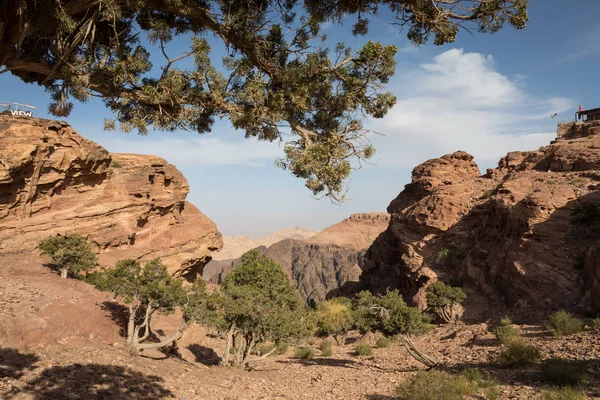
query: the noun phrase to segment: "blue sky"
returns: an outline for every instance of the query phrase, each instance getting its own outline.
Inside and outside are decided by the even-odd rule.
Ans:
[[[537,149],[554,138],[556,122],[549,117],[556,112],[559,120],[571,119],[580,104],[587,108],[600,107],[600,83],[596,76],[600,58],[600,25],[596,22],[600,16],[600,2],[585,0],[530,0],[530,20],[526,29],[518,31],[509,26],[494,35],[462,32],[455,43],[439,47],[429,44],[416,48],[409,44],[405,37],[381,19],[373,20],[368,38],[399,46],[397,73],[387,87],[398,97],[398,103],[383,120],[368,120],[366,126],[382,134],[371,138],[378,151],[374,158],[377,164],[355,172],[351,178],[347,201],[342,206],[312,198],[302,181],[275,167],[274,160],[283,153],[278,145],[245,140],[242,132],[234,131],[227,120],[218,121],[210,134],[156,132],[146,136],[103,131],[103,119],[111,116],[99,100],[77,105],[67,121],[80,133],[114,152],[134,152],[162,156],[181,170],[189,181],[191,192],[188,198],[215,222],[224,235],[266,236],[273,231],[293,226],[319,230],[356,212],[384,211],[389,203],[409,181],[412,168],[427,159],[462,149],[473,154],[482,171],[496,165],[498,159],[508,151]],[[0,100],[23,102],[40,107],[40,117],[47,117],[48,95],[39,87],[24,83],[7,73],[0,76]],[[348,26],[328,26],[326,31],[332,43],[342,40],[357,48],[366,38],[353,39]],[[186,51],[187,41],[177,40],[167,49],[174,55]]]

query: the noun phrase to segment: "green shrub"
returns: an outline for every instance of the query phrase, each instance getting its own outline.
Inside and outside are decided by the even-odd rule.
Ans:
[[[513,325],[513,321],[508,317],[507,317],[500,319],[500,325],[503,326]]]
[[[115,168],[122,168],[123,164],[119,161],[117,160],[113,160],[111,164],[112,167]]]
[[[536,347],[517,340],[509,343],[504,351],[498,356],[498,363],[507,367],[520,367],[530,365],[536,363],[540,358],[540,351]]]
[[[421,371],[409,380],[398,387],[396,392],[399,400],[462,400],[464,396],[471,395],[475,393],[478,389],[477,384],[471,381],[466,377],[462,375],[457,375],[435,370],[428,371],[430,372]]]
[[[281,343],[277,343],[276,348],[276,353],[280,355],[287,353],[287,352],[289,348],[289,344],[284,342],[279,342]]]
[[[562,359],[550,359],[544,361],[541,366],[541,369],[545,379],[559,386],[563,386],[567,385],[574,386],[580,385],[586,382],[587,376],[585,365],[568,360]]]
[[[600,330],[600,317],[599,317],[592,320],[592,328],[595,330]]]
[[[366,343],[360,342],[354,346],[354,351],[356,355],[363,356],[372,356],[373,354],[372,347]]]
[[[575,317],[570,313],[566,311],[562,310],[556,312],[550,316],[549,321],[548,329],[552,332],[554,336],[563,336],[578,333],[583,330],[583,322],[579,319]]]
[[[68,274],[77,276],[82,272],[87,271],[94,267],[97,261],[97,257],[85,239],[81,236],[77,234],[71,235],[60,235],[47,237],[39,243],[39,247],[42,253],[50,256],[52,263],[60,270],[62,278],[67,278]]]
[[[501,344],[507,345],[514,341],[520,340],[520,335],[518,331],[512,326],[508,325],[504,325],[496,328],[493,333]]]
[[[254,347],[253,352],[258,355],[262,355],[266,354],[270,352],[276,347],[274,344],[263,343],[259,343]]]
[[[332,344],[330,341],[326,340],[325,340],[321,342],[319,346],[319,350],[321,351],[321,355],[325,357],[329,357],[333,354],[332,349]]]
[[[391,343],[391,339],[386,337],[380,337],[376,342],[376,346],[379,348],[384,348],[389,347]]]
[[[354,316],[355,326],[361,333],[370,332],[380,332],[386,336],[391,336],[399,334],[417,335],[426,332],[426,320],[424,316],[417,308],[408,306],[397,289],[395,290],[386,292],[384,296],[374,296],[370,291],[363,291],[358,294],[354,303]]]
[[[599,223],[600,223],[600,203],[589,203],[585,202],[577,205],[572,209],[571,214],[571,224],[575,226],[583,226],[590,227]]]
[[[299,359],[308,360],[312,359],[314,356],[314,349],[307,347],[297,347],[295,350],[295,357]]]
[[[553,392],[544,392],[544,400],[586,400],[590,398],[586,395],[583,391],[571,388],[572,387],[565,387]]]
[[[340,297],[318,303],[315,315],[318,329],[318,335],[323,336],[333,336],[337,343],[340,344],[342,340],[353,325],[353,317],[351,299]]]
[[[448,323],[459,319],[462,313],[462,307],[459,305],[466,299],[466,295],[460,287],[453,287],[446,285],[441,281],[437,281],[427,288],[426,298],[427,300],[428,308],[432,311],[444,321]]]

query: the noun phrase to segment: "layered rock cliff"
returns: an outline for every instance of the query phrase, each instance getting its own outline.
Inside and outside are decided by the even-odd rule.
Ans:
[[[124,258],[135,258],[143,260],[160,257],[173,274],[193,279],[211,258],[211,254],[222,247],[221,236],[213,222],[185,199],[189,191],[187,181],[177,169],[160,157],[129,154],[111,154],[95,143],[82,137],[64,122],[0,115],[0,253],[33,251],[41,239],[49,235],[78,233],[86,237],[98,254],[100,266],[109,266]]]
[[[268,247],[262,246],[257,248],[281,265],[289,278],[295,282],[303,298],[308,301],[322,301],[330,291],[334,291],[348,282],[357,282],[361,273],[362,258],[366,249],[381,232],[385,230],[389,221],[389,215],[385,213],[364,213],[355,214],[344,220],[327,228],[315,236],[304,240],[290,239],[282,240]],[[219,284],[228,272],[237,266],[242,261],[238,258],[230,260],[211,261],[205,270],[204,277],[208,282]]]
[[[498,167],[482,175],[470,154],[458,152],[425,162],[414,169],[411,182],[387,208],[392,217],[389,226],[367,251],[361,277],[361,286],[380,293],[388,289],[399,288],[405,297],[420,308],[426,308],[425,291],[427,286],[439,279],[469,288],[481,298],[515,307],[538,309],[568,309],[592,312],[600,312],[600,231],[597,226],[573,223],[574,214],[581,204],[600,206],[600,121],[596,122],[561,125],[558,139],[551,144],[536,151],[510,153],[500,160]]]

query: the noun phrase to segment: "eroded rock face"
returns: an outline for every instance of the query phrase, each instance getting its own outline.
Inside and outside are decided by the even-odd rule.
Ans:
[[[568,309],[593,312],[600,312],[600,270],[598,251],[600,232],[596,229],[577,228],[571,223],[573,207],[583,202],[599,203],[600,197],[600,123],[575,124],[552,144],[537,151],[510,153],[499,162],[499,167],[481,176],[470,155],[460,152],[427,161],[414,169],[412,181],[388,207],[391,217],[389,227],[373,244],[365,256],[360,286],[379,292],[398,287],[407,299],[422,309],[426,307],[425,292],[427,286],[438,279],[457,285],[464,285],[479,302],[484,299],[513,306],[537,309]]]
[[[187,181],[177,169],[160,157],[129,154],[111,154],[95,143],[82,137],[65,123],[47,120],[0,116],[0,253],[35,250],[40,240],[48,235],[77,233],[86,237],[98,254],[100,266],[110,266],[125,258],[136,258],[144,260],[160,257],[172,273],[193,279],[211,258],[211,253],[222,246],[221,236],[213,222],[185,199],[189,191]]]
[[[326,294],[350,281],[358,281],[361,271],[360,266],[363,252],[358,252],[350,248],[329,244],[304,243],[303,241],[292,239],[285,239],[268,247],[262,246],[257,249],[262,252],[281,266],[289,278],[294,282],[304,300],[317,302],[325,299]],[[220,284],[223,279],[229,272],[240,264],[241,258],[217,262],[219,269],[213,271],[212,275],[204,278],[211,283]]]

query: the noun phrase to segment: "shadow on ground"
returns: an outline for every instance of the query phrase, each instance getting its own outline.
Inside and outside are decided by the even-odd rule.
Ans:
[[[196,344],[191,344],[186,347],[195,357],[195,362],[203,364],[207,366],[212,366],[219,365],[220,359],[221,359],[218,355],[213,349],[203,346]]]
[[[65,399],[69,398],[92,399],[109,399],[120,400],[136,398],[151,400],[156,400],[175,397],[173,393],[162,386],[163,381],[162,377],[143,374],[125,367],[95,364],[75,364],[67,366],[57,366],[46,369],[40,373],[38,377],[26,384],[22,391],[36,393],[39,398],[46,399]]]
[[[358,364],[352,360],[329,358],[313,358],[315,359],[308,360],[298,359],[278,360],[277,363],[288,364],[298,364],[306,366],[324,366],[335,367],[354,368],[358,368]]]
[[[23,354],[16,350],[10,349],[0,348],[0,379],[5,377],[13,379],[19,379],[29,370],[35,367],[35,365],[39,360],[38,356],[31,354]]]

